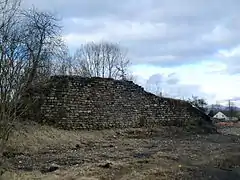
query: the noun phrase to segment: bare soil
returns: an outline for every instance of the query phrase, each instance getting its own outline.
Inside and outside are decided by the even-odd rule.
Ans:
[[[193,179],[200,180],[235,180],[240,179],[240,137],[235,134],[240,133],[240,128],[228,129],[221,128],[219,131],[228,135],[220,134],[196,134],[184,132],[179,128],[170,127],[149,129],[142,128],[138,129],[110,130],[98,131],[69,131],[61,130],[46,126],[41,126],[36,124],[26,125],[19,125],[19,129],[10,140],[7,149],[4,154],[2,161],[1,179],[5,180],[18,179],[60,179],[65,180],[95,179],[103,180],[118,179],[126,180],[134,179],[139,180],[143,179],[154,180],[171,180],[178,179],[189,180]],[[50,168],[55,166],[55,170]]]

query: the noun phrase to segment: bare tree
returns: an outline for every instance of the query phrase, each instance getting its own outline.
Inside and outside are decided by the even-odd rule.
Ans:
[[[52,72],[53,59],[61,56],[63,44],[61,37],[61,28],[58,23],[59,21],[53,14],[39,11],[33,8],[29,10],[22,11],[20,8],[20,0],[0,0],[0,80],[0,155],[4,146],[13,127],[14,122],[18,120],[22,113],[26,111],[29,106],[23,100],[24,95],[34,82],[50,76]]]
[[[188,102],[204,112],[208,111],[207,110],[207,106],[208,104],[206,100],[202,98],[200,98],[197,96],[192,96],[191,100],[190,98],[187,100]]]
[[[19,9],[21,2],[21,0],[0,0],[0,29],[3,29],[7,27],[11,24],[11,20],[14,18],[17,13],[17,12]]]
[[[34,81],[38,81],[40,79],[44,76],[49,77],[51,73],[52,60],[58,56],[64,46],[61,36],[61,27],[59,24],[60,20],[53,14],[49,12],[43,12],[33,8],[32,9],[23,11],[22,13],[22,28],[23,26],[22,33],[22,45],[26,48],[28,56],[28,60],[29,64],[27,71],[29,71],[27,83],[26,82],[27,87],[30,87]]]
[[[59,56],[52,61],[53,66],[52,69],[52,73],[50,74],[55,75],[73,75],[73,69],[74,71],[73,64],[73,58],[70,54],[68,48],[66,47]]]
[[[130,62],[127,57],[127,53],[121,48],[119,44],[104,42],[96,43],[92,42],[81,46],[76,52],[74,56],[74,59],[75,73],[82,76],[87,77],[101,77],[106,78],[123,79],[127,79],[128,75],[127,73]]]
[[[22,60],[23,56],[19,49],[20,39],[20,33],[17,27],[18,21],[16,17],[18,14],[20,5],[20,1],[14,0],[6,0],[4,1],[0,1],[0,155],[12,129],[13,122],[16,120],[17,116],[16,111],[22,89],[22,82],[24,75],[23,69],[24,63]]]

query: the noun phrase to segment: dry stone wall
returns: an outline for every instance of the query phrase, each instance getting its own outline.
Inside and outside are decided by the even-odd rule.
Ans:
[[[147,92],[141,87],[130,81],[124,81],[93,77],[95,78],[84,78],[77,76],[53,76],[45,86],[38,89],[33,90],[35,99],[37,99],[37,105],[35,105],[34,120],[38,119],[41,123],[45,123],[66,129],[96,129],[119,128],[137,127],[172,126],[180,126],[193,129],[201,126],[201,129],[205,131],[210,131],[212,130],[210,118],[193,107],[188,103],[184,101],[159,97]]]

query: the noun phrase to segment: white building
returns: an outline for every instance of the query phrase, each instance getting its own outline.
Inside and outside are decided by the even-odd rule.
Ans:
[[[229,117],[228,117],[224,114],[222,112],[218,112],[217,114],[213,116],[213,118],[221,120],[229,120]]]

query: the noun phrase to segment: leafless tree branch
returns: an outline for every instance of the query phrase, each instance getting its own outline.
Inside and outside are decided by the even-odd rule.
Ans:
[[[23,98],[28,91],[35,82],[40,82],[41,80],[50,76],[52,72],[53,59],[58,57],[62,52],[64,44],[61,38],[61,27],[59,24],[59,20],[52,14],[48,12],[41,12],[34,8],[27,10],[21,10],[20,7],[21,0],[0,0],[0,80],[0,155],[3,148],[13,127],[14,122],[18,120],[21,116],[24,113],[28,110],[29,104],[25,103]]]
[[[81,76],[88,77],[93,77],[93,76],[106,78],[123,79],[127,79],[127,72],[130,62],[127,57],[127,53],[121,48],[119,44],[112,43],[106,42],[96,43],[92,42],[81,46],[76,52],[74,56],[74,59],[75,73]]]

